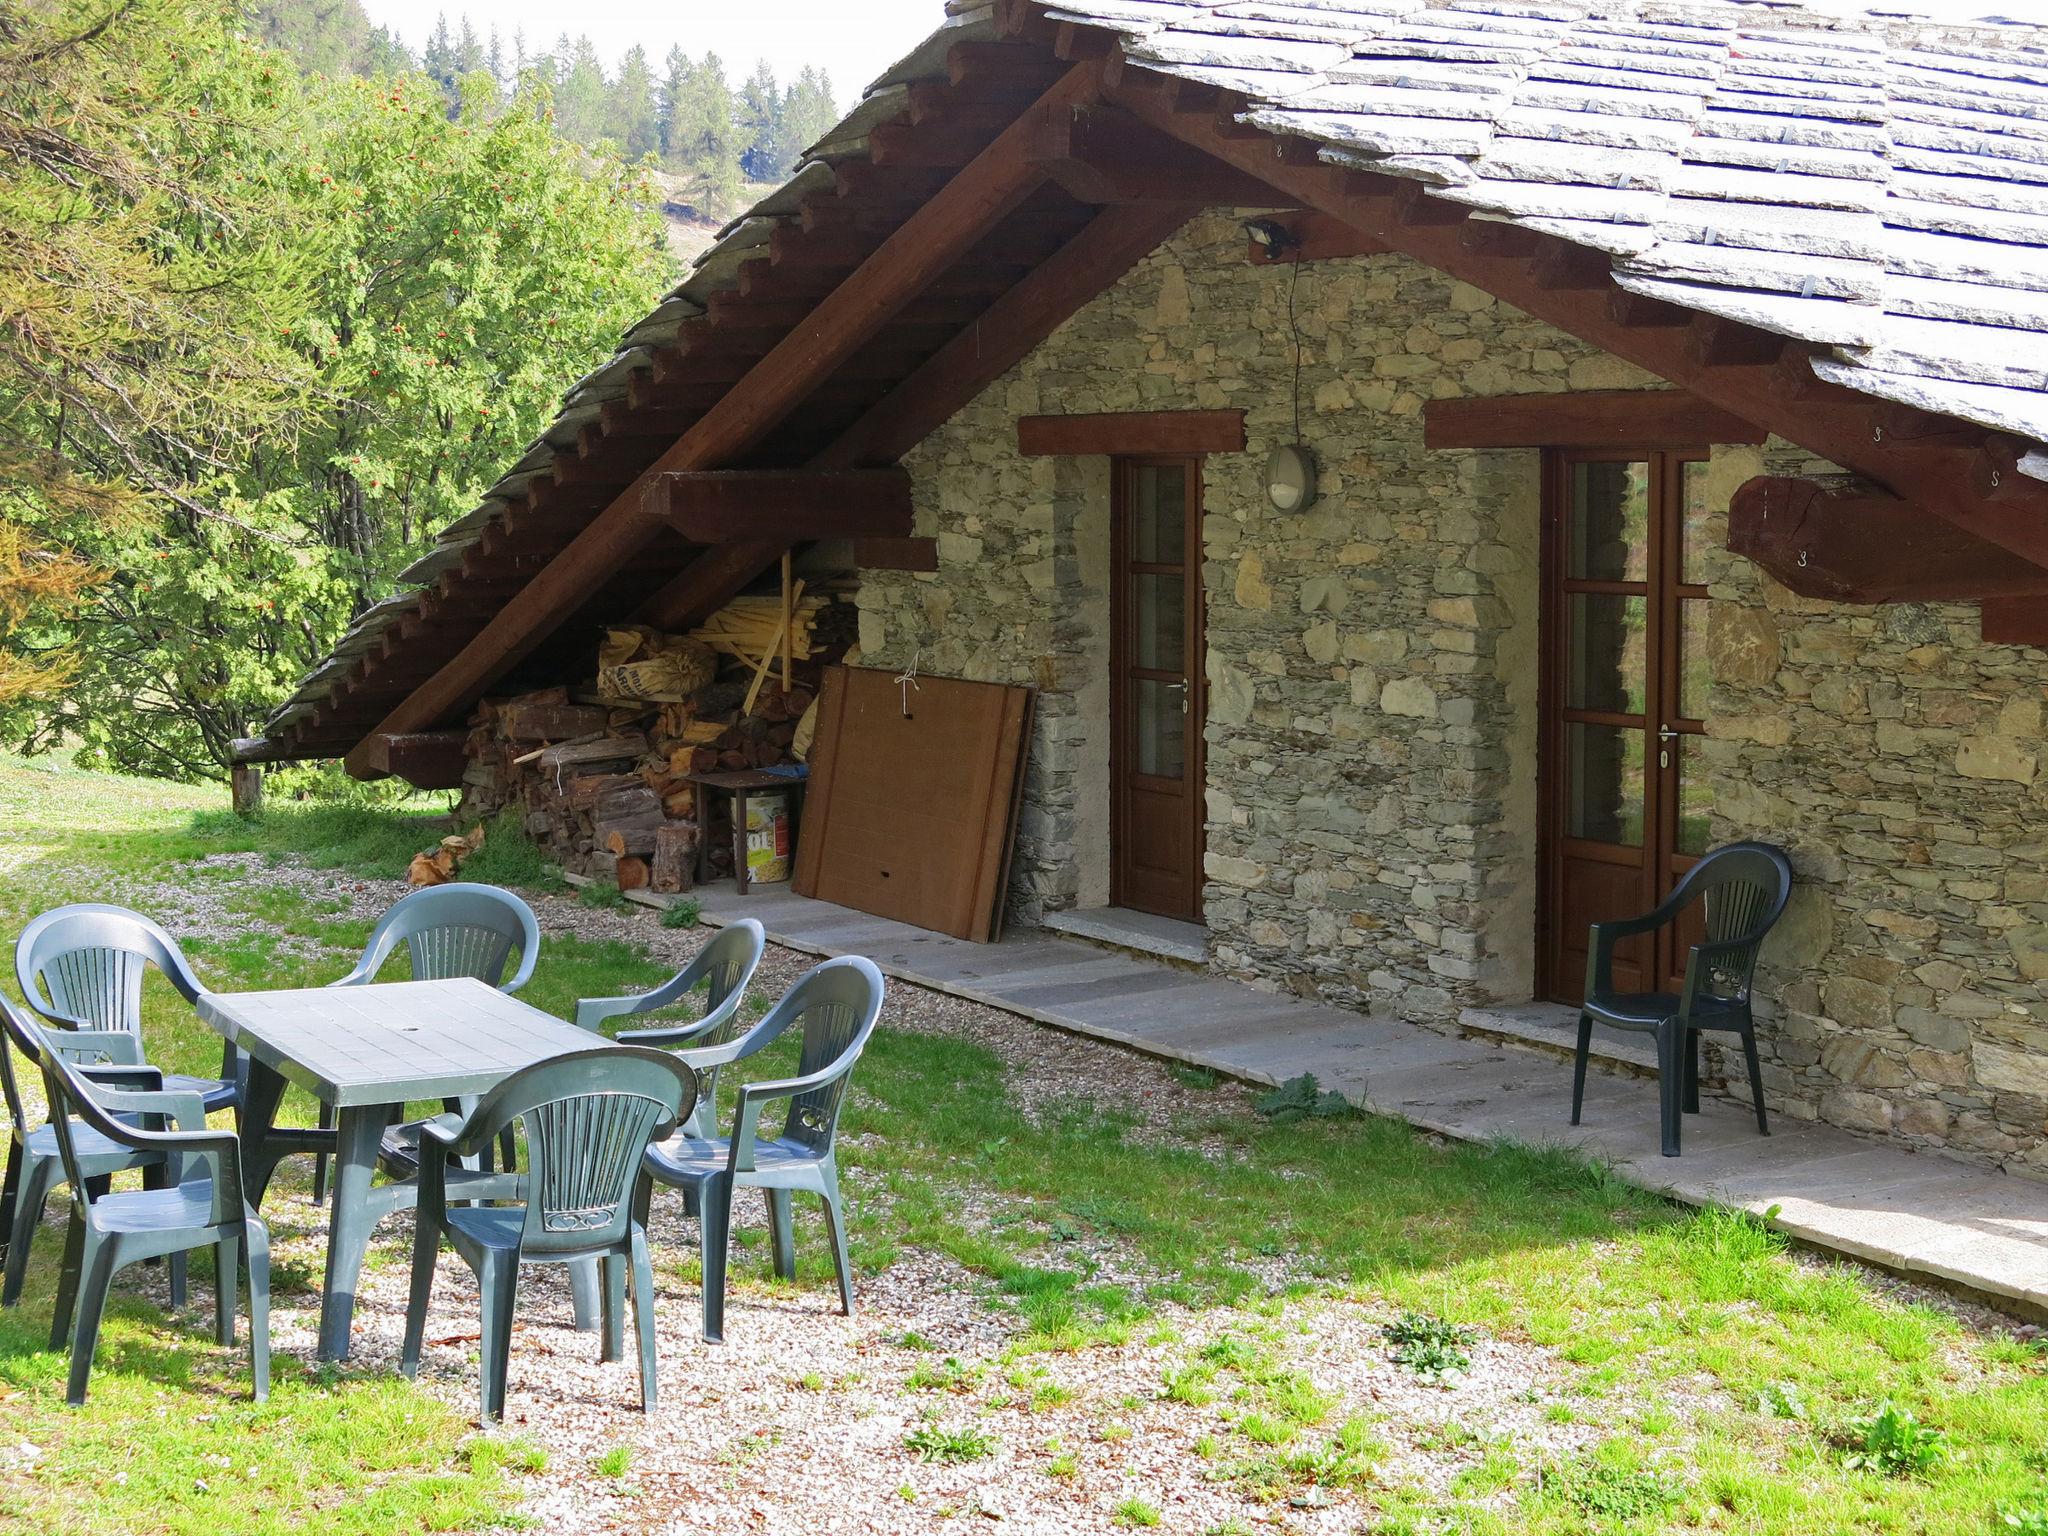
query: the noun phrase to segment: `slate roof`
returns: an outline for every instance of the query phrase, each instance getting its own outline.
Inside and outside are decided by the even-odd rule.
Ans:
[[[1033,0],[1052,19],[1112,30],[1139,66],[1243,93],[1256,126],[1315,141],[1324,160],[1416,180],[1434,197],[1608,254],[1617,282],[1631,291],[1827,347],[1813,366],[1831,383],[2026,438],[2021,471],[2048,480],[2048,30],[1998,21],[1959,27],[1869,16],[1837,17],[1790,5],[1652,0],[1232,0]],[[434,582],[551,460],[717,294],[842,161],[865,157],[869,130],[904,112],[912,83],[943,79],[955,43],[995,39],[993,4],[950,0],[944,25],[875,83],[784,184],[731,224],[609,360],[569,389],[556,420],[481,501],[399,577],[405,585]],[[367,611],[265,727],[273,737],[301,719],[412,604],[405,591]]]

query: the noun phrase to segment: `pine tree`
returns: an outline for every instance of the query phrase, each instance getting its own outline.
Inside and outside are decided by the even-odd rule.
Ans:
[[[494,26],[490,30],[486,54],[485,66],[503,96],[516,85],[516,77],[507,77],[505,57],[498,29]]]
[[[625,54],[610,92],[607,132],[619,154],[629,161],[637,161],[647,154],[660,152],[660,135],[652,73],[644,49],[636,45]]]
[[[456,73],[455,46],[451,36],[445,13],[438,13],[434,30],[423,52],[421,63],[423,72],[442,86],[444,93],[451,93]]]
[[[726,217],[738,206],[742,181],[740,161],[741,133],[735,121],[735,102],[718,55],[708,51],[692,70],[675,117],[668,159],[672,168],[702,181],[700,200],[704,211],[717,218]]]
[[[672,45],[664,60],[663,77],[656,90],[659,139],[659,151],[664,162],[672,166],[680,161],[685,130],[683,124],[694,66],[680,46]]]
[[[465,13],[461,20],[459,37],[454,50],[455,67],[459,76],[486,70],[487,66],[487,56],[470,20]]]
[[[839,114],[833,98],[829,74],[806,65],[784,97],[777,141],[778,164],[775,173],[776,177],[787,176],[804,150],[824,137],[838,120]]]
[[[373,31],[359,0],[270,0],[249,10],[249,34],[265,45],[291,53],[302,69],[335,77],[373,73],[372,61],[376,51]]]
[[[742,168],[747,179],[755,182],[780,180],[784,172],[784,163],[779,146],[782,111],[782,98],[773,71],[765,60],[760,60],[742,90],[738,110],[740,135],[743,143]]]
[[[593,145],[605,132],[607,113],[607,85],[602,65],[589,36],[579,36],[574,43],[558,50],[555,104],[557,130],[565,137],[585,146]]]

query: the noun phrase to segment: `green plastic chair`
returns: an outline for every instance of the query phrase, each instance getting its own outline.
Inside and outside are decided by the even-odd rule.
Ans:
[[[509,890],[478,883],[459,882],[412,891],[393,905],[376,924],[354,969],[329,985],[335,987],[372,984],[401,942],[408,948],[414,980],[478,979],[509,994],[518,992],[533,975],[540,947],[537,918],[528,904]],[[393,1174],[406,1175],[413,1171],[415,1126],[388,1135],[382,1158]],[[328,1154],[316,1152],[312,1197],[317,1205],[325,1200]],[[334,1110],[323,1103],[318,1111],[318,1129],[332,1130]],[[508,982],[503,976],[514,948],[521,954],[518,969]],[[446,1109],[459,1113],[465,1107],[450,1103]]]
[[[746,1084],[740,1090],[732,1138],[678,1135],[649,1148],[645,1166],[655,1182],[696,1195],[703,1274],[702,1333],[706,1342],[721,1342],[732,1198],[736,1186],[763,1188],[769,1205],[776,1271],[785,1278],[795,1277],[792,1191],[809,1190],[822,1198],[844,1314],[852,1315],[854,1303],[845,1218],[834,1149],[838,1119],[849,1078],[878,1020],[884,996],[882,973],[863,956],[830,959],[809,972],[746,1035],[722,1045],[676,1053],[702,1075],[757,1053],[801,1020],[802,1040],[797,1076]],[[759,1124],[768,1105],[789,1100],[789,1110],[779,1134],[764,1139]],[[643,1184],[641,1199],[649,1199],[652,1188]]]
[[[521,1263],[601,1263],[604,1278],[601,1359],[621,1359],[626,1271],[630,1264],[644,1410],[656,1405],[657,1371],[652,1273],[645,1227],[642,1161],[651,1140],[668,1135],[691,1106],[697,1090],[696,1073],[665,1051],[606,1044],[564,1054],[516,1072],[483,1098],[465,1119],[448,1114],[423,1125],[413,1270],[401,1369],[410,1377],[418,1371],[439,1246],[443,1234],[478,1276],[483,1318],[481,1392],[483,1420],[503,1418],[518,1271]],[[523,1121],[529,1166],[509,1192],[521,1205],[451,1205],[448,1160],[479,1152],[503,1131]]]
[[[170,933],[143,915],[112,904],[89,903],[63,906],[41,914],[25,927],[15,947],[17,986],[30,1007],[52,1025],[71,1032],[66,1057],[83,1059],[89,1046],[99,1063],[137,1067],[147,1063],[141,1033],[141,989],[146,969],[156,967],[189,1004],[206,991]],[[209,1112],[240,1108],[246,1067],[234,1045],[224,1041],[220,1078],[164,1074],[165,1091],[198,1093]]]
[[[1680,1156],[1682,1114],[1699,1112],[1700,1033],[1711,1030],[1736,1033],[1742,1042],[1759,1134],[1769,1135],[1751,1001],[1754,972],[1762,944],[1788,904],[1794,875],[1785,852],[1774,845],[1747,841],[1718,847],[1700,858],[1661,905],[1643,916],[1592,924],[1584,1000],[1579,1018],[1570,1124],[1579,1125],[1593,1024],[1653,1036],[1658,1052],[1662,1155]],[[1707,940],[1690,947],[1681,992],[1617,993],[1612,980],[1613,950],[1621,938],[1651,933],[1676,920],[1693,901],[1703,901]]]
[[[0,1185],[0,1237],[4,1237],[4,1281],[0,1281],[0,1305],[17,1305],[24,1286],[32,1241],[49,1194],[66,1181],[54,1124],[33,1125],[12,1058],[19,1052],[40,1077],[40,1052],[46,1044],[75,1063],[78,1056],[92,1062],[100,1053],[97,1046],[74,1047],[68,1041],[69,1031],[42,1031],[0,995],[0,1097],[7,1109],[9,1141],[4,1183]],[[166,1179],[165,1157],[160,1152],[139,1150],[105,1139],[87,1127],[72,1126],[82,1173],[103,1188],[114,1173],[141,1168],[146,1188],[161,1187]],[[162,1091],[164,1075],[154,1067],[116,1067],[100,1065],[81,1069],[92,1081],[144,1091]],[[182,1257],[172,1259],[170,1277],[173,1306],[183,1306],[187,1282]]]
[[[216,1252],[216,1337],[223,1346],[233,1345],[236,1278],[245,1254],[250,1293],[250,1337],[253,1396],[261,1403],[269,1387],[269,1242],[267,1228],[241,1197],[239,1140],[233,1132],[207,1130],[203,1104],[196,1094],[175,1091],[139,1092],[90,1085],[59,1052],[45,1043],[39,1053],[57,1146],[72,1194],[72,1208],[51,1331],[51,1349],[72,1341],[66,1401],[82,1406],[103,1314],[115,1273],[131,1264],[211,1245]],[[82,1156],[81,1127],[107,1143],[162,1157],[172,1173],[164,1188],[101,1192]],[[149,1130],[123,1117],[166,1115],[178,1130]]]
[[[576,1004],[574,1023],[594,1032],[608,1019],[633,1016],[671,1006],[707,983],[706,1011],[693,1023],[623,1032],[616,1037],[619,1043],[665,1048],[718,1046],[729,1043],[743,1027],[742,1008],[744,996],[765,951],[765,933],[760,923],[748,917],[721,929],[676,976],[645,994],[582,1000]],[[716,1135],[715,1109],[718,1065],[703,1067],[699,1095],[684,1128],[686,1134],[702,1138]]]

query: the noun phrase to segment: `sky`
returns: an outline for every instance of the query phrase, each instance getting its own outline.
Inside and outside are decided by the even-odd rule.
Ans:
[[[841,109],[851,107],[863,87],[935,29],[943,19],[945,0],[584,0],[569,6],[550,0],[362,0],[373,23],[392,29],[417,50],[433,31],[437,14],[446,14],[452,26],[465,13],[482,36],[494,25],[508,44],[514,32],[523,29],[530,52],[544,51],[563,32],[589,35],[608,69],[636,42],[644,47],[657,65],[674,43],[695,57],[708,50],[719,53],[730,78],[742,78],[764,57],[780,79],[788,80],[810,63],[828,71]]]

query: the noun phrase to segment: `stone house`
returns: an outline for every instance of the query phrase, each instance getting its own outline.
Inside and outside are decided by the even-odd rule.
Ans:
[[[1014,917],[1192,953],[1221,973],[1450,1029],[1578,995],[1588,922],[1647,908],[1709,846],[1748,837],[1786,846],[1801,880],[1763,970],[1765,1088],[1774,1108],[2030,1171],[2048,1168],[2048,393],[2048,34],[2012,26],[1940,29],[1745,6],[1316,0],[1276,6],[1023,0],[951,14],[565,403],[560,419],[275,715],[249,759],[346,755],[352,771],[448,783],[462,716],[484,692],[576,676],[603,618],[682,623],[744,586],[793,544],[859,568],[864,661],[1040,689],[1009,902]],[[762,468],[784,470],[816,495],[715,538],[663,525],[653,487]],[[884,537],[833,523],[832,476],[892,463],[907,473],[911,520]],[[1630,959],[1645,987],[1684,968],[1680,943]],[[1313,495],[1292,501],[1285,448],[1305,448]]]

